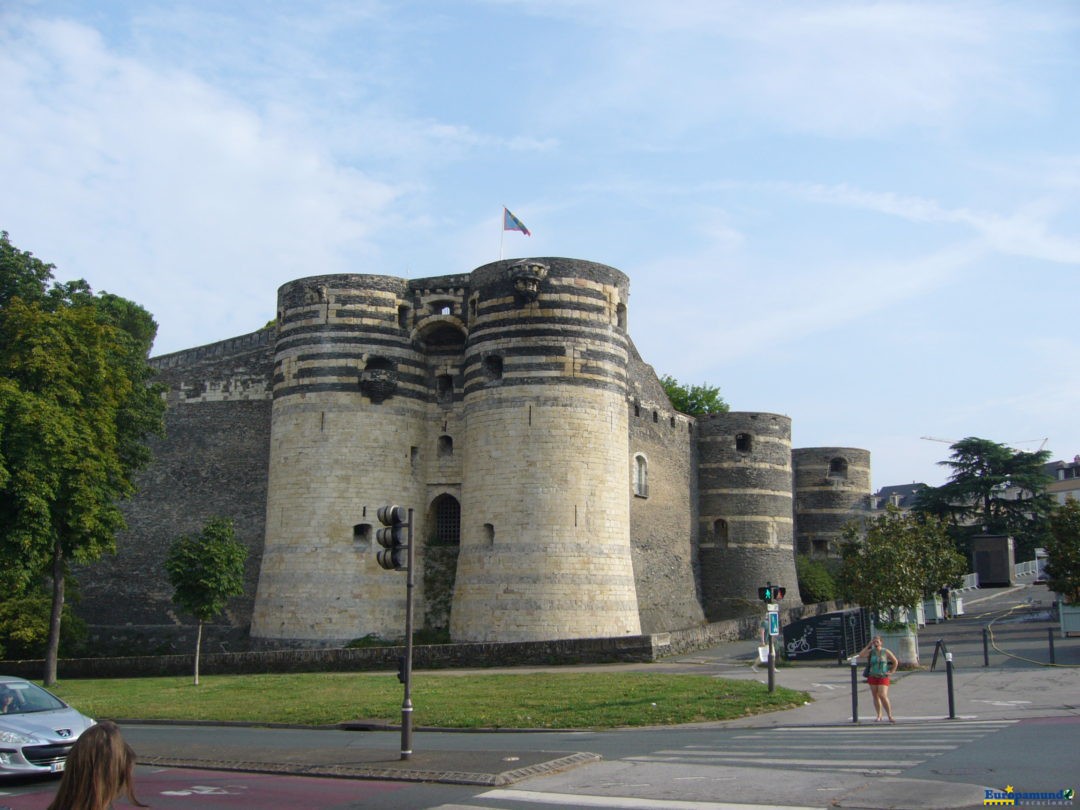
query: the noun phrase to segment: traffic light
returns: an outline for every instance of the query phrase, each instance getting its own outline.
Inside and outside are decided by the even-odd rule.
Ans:
[[[407,552],[406,531],[409,527],[406,510],[402,506],[389,505],[380,507],[377,511],[378,520],[385,526],[376,531],[376,540],[384,548],[376,553],[376,560],[381,567],[388,570],[404,570],[407,566]]]
[[[766,602],[777,601],[782,600],[787,590],[782,586],[770,585],[758,588],[759,599]]]

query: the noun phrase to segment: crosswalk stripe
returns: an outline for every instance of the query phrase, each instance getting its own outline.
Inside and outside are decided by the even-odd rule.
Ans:
[[[475,798],[490,799],[497,801],[510,801],[594,808],[618,808],[618,810],[763,810],[763,805],[753,804],[655,799],[628,797],[600,796],[506,789],[497,789],[480,794]],[[819,810],[815,808],[798,806],[785,806],[785,810]]]

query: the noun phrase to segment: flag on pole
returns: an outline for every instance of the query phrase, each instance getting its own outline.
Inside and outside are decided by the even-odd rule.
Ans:
[[[504,206],[504,218],[503,231],[519,231],[528,236],[532,236],[527,227],[513,214]]]

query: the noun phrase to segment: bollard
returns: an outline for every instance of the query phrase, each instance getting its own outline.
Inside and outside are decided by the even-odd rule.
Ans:
[[[1056,664],[1054,642],[1054,633],[1053,628],[1047,628],[1049,643],[1049,658],[1051,664]]]
[[[945,657],[947,680],[948,701],[949,711],[949,719],[956,719],[955,708],[954,694],[953,673],[953,658],[952,653],[946,652]]]
[[[988,633],[988,629],[984,627],[982,631],[983,647],[984,666],[989,667],[989,652]]]
[[[849,662],[851,667],[852,706],[852,722],[858,724],[858,657],[852,657]]]

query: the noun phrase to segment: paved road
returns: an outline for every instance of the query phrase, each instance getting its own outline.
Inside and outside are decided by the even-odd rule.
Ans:
[[[1075,742],[1080,726],[1080,668],[1044,665],[1049,661],[1047,607],[1038,587],[971,594],[964,617],[922,630],[923,663],[929,663],[936,641],[943,638],[955,657],[954,719],[949,719],[947,680],[941,661],[937,670],[903,673],[891,689],[898,725],[873,724],[867,691],[858,679],[859,724],[851,718],[851,670],[850,666],[786,666],[777,671],[777,684],[807,691],[814,701],[796,709],[723,723],[606,732],[469,734],[417,731],[411,761],[399,760],[399,733],[292,729],[220,728],[129,725],[124,730],[140,755],[139,788],[154,807],[273,808],[265,796],[290,795],[292,808],[486,808],[492,810],[551,807],[636,807],[708,810],[746,805],[785,807],[981,807],[983,791],[1012,784],[1026,790],[1058,790],[1075,778]],[[648,666],[651,671],[691,671],[721,677],[766,680],[765,672],[751,668],[754,642],[739,642]],[[17,810],[41,810],[53,788],[47,783],[24,785],[0,801]],[[1080,639],[1056,639],[1057,662],[1080,662]],[[982,627],[991,626],[990,667],[983,667]],[[314,774],[367,777],[364,781],[309,779]],[[180,763],[199,770],[179,770]]]

